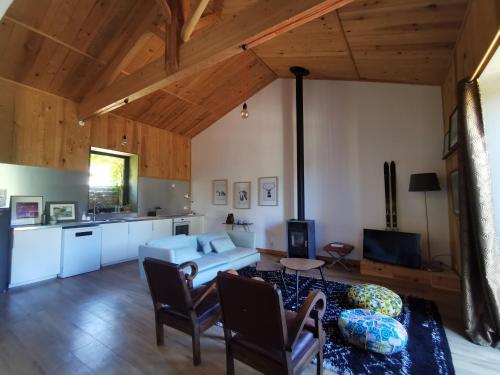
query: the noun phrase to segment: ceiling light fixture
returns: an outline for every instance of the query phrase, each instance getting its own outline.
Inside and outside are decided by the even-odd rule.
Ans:
[[[122,138],[122,140],[121,145],[125,147],[128,144],[126,135],[125,134]]]
[[[84,127],[85,125],[85,121],[84,120],[80,120],[79,119],[78,124],[80,127]]]
[[[249,115],[247,104],[246,102],[248,98],[248,67],[249,69],[248,62],[248,54],[247,47],[244,43],[241,47],[243,51],[242,57],[243,63],[243,73],[242,88],[243,104],[242,109],[240,113],[240,116],[244,119],[248,119]]]

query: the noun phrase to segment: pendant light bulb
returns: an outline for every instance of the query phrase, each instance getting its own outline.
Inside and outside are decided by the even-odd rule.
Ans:
[[[122,140],[121,145],[125,147],[125,145],[126,147],[128,143],[127,141],[127,137],[124,135],[122,138]]]
[[[246,101],[243,105],[242,109],[240,114],[243,119],[247,119],[249,117],[249,113],[247,109],[247,106]]]

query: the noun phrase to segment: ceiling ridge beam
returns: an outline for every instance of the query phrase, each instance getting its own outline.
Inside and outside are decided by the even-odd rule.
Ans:
[[[293,29],[349,3],[354,0],[270,0],[263,2],[258,2],[232,17],[224,19],[213,27],[209,33],[205,33],[180,46],[180,69],[170,75],[165,72],[164,57],[150,63],[137,72],[116,82],[92,96],[86,96],[79,106],[79,117],[83,119],[99,114],[108,112],[121,106],[127,102],[133,101],[183,78],[188,77],[200,71],[239,53],[241,44],[257,45]]]
[[[350,59],[352,63],[358,80],[361,80],[361,76],[355,59],[350,45],[345,30],[342,19],[341,18],[338,10],[335,10],[335,15],[339,24],[343,40],[344,40]]]
[[[33,32],[56,43],[69,49],[76,53],[77,53],[92,60],[105,65],[106,62],[101,60],[97,57],[89,54],[59,39],[31,26],[8,15],[4,15],[3,19],[5,19],[13,23]]]

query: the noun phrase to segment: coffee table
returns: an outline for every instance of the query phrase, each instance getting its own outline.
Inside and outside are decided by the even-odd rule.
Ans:
[[[257,262],[256,267],[256,271],[258,271],[262,277],[264,273],[273,272],[279,272],[281,280],[282,286],[282,291],[284,294],[286,298],[287,296],[286,284],[285,282],[283,274],[285,269],[283,265],[277,262],[273,262],[264,260],[262,261]]]
[[[314,259],[296,258],[283,258],[279,261],[285,268],[290,270],[295,271],[296,279],[296,307],[298,310],[299,292],[299,271],[306,272],[315,269],[319,269],[320,273],[326,292],[326,284],[322,270],[322,268],[325,264],[325,262],[321,260]]]

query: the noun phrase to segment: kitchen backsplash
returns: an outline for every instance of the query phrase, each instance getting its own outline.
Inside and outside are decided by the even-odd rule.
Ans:
[[[34,167],[0,163],[0,190],[6,190],[6,202],[4,207],[9,206],[10,196],[17,195],[44,196],[44,202],[55,201],[77,201],[79,206],[79,215],[87,210],[88,202],[88,172],[83,172],[49,168]],[[188,181],[168,180],[139,177],[138,184],[138,216],[144,216],[156,207],[162,207],[162,214],[187,214],[190,209],[190,200],[185,198],[185,195],[190,193],[190,185]]]

